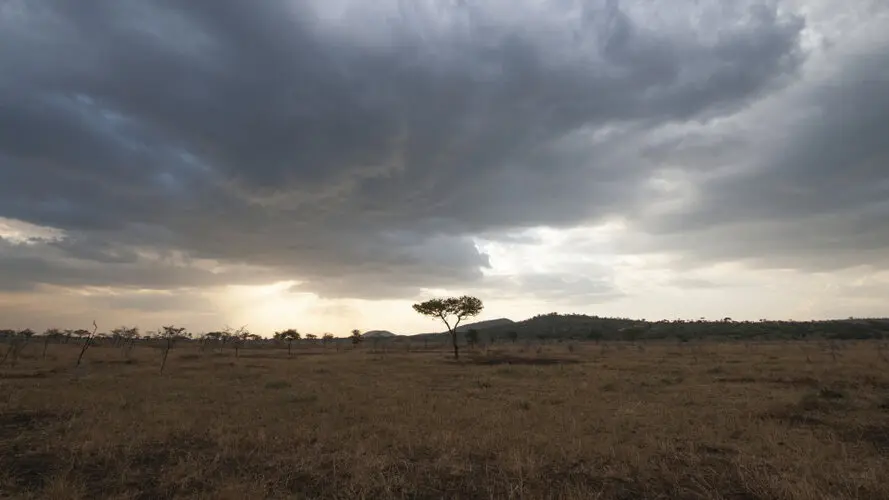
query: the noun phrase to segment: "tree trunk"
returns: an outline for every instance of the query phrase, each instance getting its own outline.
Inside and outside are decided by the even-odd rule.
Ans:
[[[288,344],[288,356],[291,356],[292,354],[292,341],[289,341]]]
[[[459,360],[459,349],[458,347],[456,331],[452,331],[451,334],[455,360]]]

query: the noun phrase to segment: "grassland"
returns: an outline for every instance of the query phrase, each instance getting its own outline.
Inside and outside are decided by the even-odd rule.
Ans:
[[[88,350],[83,367],[73,369],[79,346],[51,345],[45,360],[38,345],[30,345],[15,367],[0,366],[0,492],[8,498],[70,499],[245,498],[565,498],[788,499],[889,498],[889,364],[873,342],[844,343],[834,352],[823,343],[622,344],[505,345],[467,353],[459,363],[449,359],[446,349],[395,349],[299,347],[290,358],[285,348],[244,349],[237,359],[231,350],[176,347],[161,375],[159,350],[139,346],[127,356],[118,348],[98,347]]]

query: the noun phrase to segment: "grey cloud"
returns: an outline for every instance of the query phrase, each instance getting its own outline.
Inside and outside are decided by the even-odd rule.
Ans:
[[[159,311],[182,312],[187,312],[191,315],[201,315],[214,316],[220,313],[209,300],[186,290],[177,290],[172,292],[156,293],[147,293],[133,292],[99,295],[88,297],[85,302],[100,311],[112,310],[117,311],[133,311],[142,313]]]
[[[608,274],[604,272],[597,276],[585,276],[574,273],[556,272],[535,272],[512,276],[486,276],[481,285],[481,289],[498,298],[511,297],[521,298],[530,297],[540,300],[580,306],[602,303],[617,299],[626,294],[616,285]]]
[[[380,242],[369,242],[358,247],[361,252],[350,259],[343,258],[338,273],[330,273],[326,267],[318,270],[306,269],[293,269],[305,282],[292,287],[293,292],[313,292],[322,297],[341,297],[379,299],[389,299],[410,295],[410,291],[405,289],[404,283],[418,284],[415,293],[426,283],[434,283],[436,287],[458,288],[477,281],[483,276],[481,268],[491,267],[487,256],[479,253],[470,239],[443,236],[418,238],[410,233],[408,238],[392,236]],[[316,260],[320,263],[325,258],[319,253]],[[393,270],[397,270],[398,276],[393,276]]]
[[[631,2],[579,2],[581,14],[572,23],[535,18],[543,26],[509,24],[492,6],[436,3],[441,12],[466,18],[463,27],[425,38],[410,30],[415,21],[436,22],[408,11],[394,12],[387,42],[371,46],[351,41],[342,34],[367,29],[362,23],[337,32],[319,18],[312,2],[166,1],[104,1],[75,6],[69,2],[17,3],[0,14],[0,215],[66,230],[77,243],[55,245],[50,257],[4,257],[4,282],[141,283],[159,287],[251,280],[243,275],[210,276],[201,271],[163,271],[144,265],[123,247],[269,269],[276,279],[296,279],[325,295],[393,295],[460,282],[478,282],[488,259],[472,245],[467,235],[543,224],[565,226],[618,213],[635,203],[650,170],[621,163],[620,154],[638,144],[636,136],[665,123],[709,119],[734,112],[792,79],[803,58],[798,42],[804,23],[798,16],[780,16],[777,2],[740,2],[722,14],[722,2],[671,5],[668,25]],[[58,258],[95,263],[73,269]],[[705,26],[691,21],[700,14],[708,20]],[[111,261],[113,272],[97,266]]]
[[[163,289],[214,286],[222,286],[230,283],[263,284],[274,280],[277,275],[262,268],[249,268],[233,266],[221,269],[198,265],[190,259],[171,255],[140,255],[129,249],[110,249],[103,253],[97,249],[90,249],[80,258],[76,258],[54,246],[44,243],[30,245],[12,244],[0,238],[0,291],[30,290],[40,285],[56,285],[74,287],[85,286],[149,289]]]
[[[735,142],[752,144],[746,151],[748,167],[714,176],[698,185],[699,197],[684,209],[643,220],[639,224],[648,234],[633,236],[627,248],[681,252],[686,265],[693,266],[715,261],[742,260],[759,267],[784,267],[816,271],[868,265],[878,268],[889,268],[889,140],[889,72],[889,40],[884,36],[865,53],[850,55],[830,76],[803,86],[772,112],[787,114],[774,117],[774,141],[760,136],[761,123],[748,123]],[[686,155],[687,150],[675,154]]]
[[[700,278],[686,277],[676,277],[668,280],[668,284],[683,289],[716,289],[726,285],[714,281]]]

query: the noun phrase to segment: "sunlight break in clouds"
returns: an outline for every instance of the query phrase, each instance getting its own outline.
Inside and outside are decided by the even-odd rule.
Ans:
[[[418,332],[436,327],[410,310],[410,302],[439,293],[476,293],[487,302],[483,319],[559,311],[655,318],[811,318],[882,315],[889,292],[889,93],[889,9],[884,1],[784,0],[647,2],[639,0],[288,2],[101,0],[84,4],[8,1],[0,9],[0,314],[10,327],[132,323],[179,323],[197,331],[250,323],[260,334],[291,327],[344,334],[352,328]]]

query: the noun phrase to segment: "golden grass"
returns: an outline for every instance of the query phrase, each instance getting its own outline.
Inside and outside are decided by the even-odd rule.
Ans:
[[[353,351],[302,347],[289,359],[285,349],[247,349],[235,360],[234,352],[177,348],[171,354],[164,374],[159,374],[160,351],[138,346],[129,361],[111,347],[92,348],[80,370],[72,369],[79,349],[72,345],[51,345],[47,361],[39,358],[39,347],[29,346],[30,358],[0,369],[0,497],[54,499],[155,498],[553,498],[788,499],[889,498],[889,366],[870,343],[846,344],[835,362],[823,343],[648,345],[643,349],[621,344],[555,344],[527,349],[512,345],[468,354],[459,363],[449,360],[446,351],[372,353],[369,345]]]

